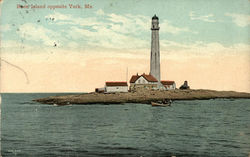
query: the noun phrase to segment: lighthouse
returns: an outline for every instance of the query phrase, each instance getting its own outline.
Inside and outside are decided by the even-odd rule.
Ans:
[[[150,75],[154,76],[158,81],[159,86],[160,84],[161,79],[160,74],[160,56],[159,39],[159,28],[160,30],[159,23],[159,19],[155,14],[152,18],[152,25],[151,29],[152,33],[151,38],[151,49],[150,66]]]

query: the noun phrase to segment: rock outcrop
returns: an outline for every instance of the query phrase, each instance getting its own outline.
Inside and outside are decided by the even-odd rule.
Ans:
[[[189,85],[188,87],[188,82],[186,81],[185,80],[183,85],[181,85],[180,89],[190,89]]]
[[[231,91],[225,91],[203,90],[193,90],[189,89],[191,90],[179,90],[159,91],[150,90],[146,92],[139,92],[117,93],[108,94],[102,93],[90,93],[74,95],[54,96],[33,100],[35,101],[46,104],[66,105],[71,104],[110,104],[131,103],[151,103],[152,101],[156,101],[165,99],[178,100],[197,100],[195,99],[201,100],[205,99],[226,98],[246,98],[250,99],[250,93],[237,92]]]

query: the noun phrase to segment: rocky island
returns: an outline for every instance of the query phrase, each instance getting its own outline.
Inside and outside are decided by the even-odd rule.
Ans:
[[[72,104],[111,104],[134,103],[144,103],[148,104],[152,102],[152,101],[156,101],[165,99],[178,100],[201,100],[221,98],[235,99],[238,98],[245,98],[250,99],[250,93],[237,92],[233,91],[223,91],[207,90],[201,89],[193,90],[195,89],[185,90],[181,90],[177,89],[175,90],[162,91],[158,90],[150,90],[146,92],[138,92],[116,93],[94,93],[96,92],[91,93],[79,94],[59,96],[53,96],[34,100],[34,101],[45,104],[67,105]]]
[[[131,87],[128,87],[128,82],[113,82],[107,81],[104,88],[96,88],[95,91],[97,91],[92,93],[58,96],[54,96],[33,100],[41,103],[50,104],[62,105],[73,104],[110,104],[133,103],[150,103],[153,101],[172,100],[197,100],[221,98],[250,98],[250,93],[246,93],[230,91],[200,90],[191,89],[186,80],[179,90],[176,87],[175,81],[165,80],[161,80],[160,61],[160,56],[159,29],[160,31],[159,23],[159,19],[155,14],[152,18],[151,37],[150,65],[150,71],[148,75],[144,73],[141,75],[136,74],[132,76],[129,82]]]

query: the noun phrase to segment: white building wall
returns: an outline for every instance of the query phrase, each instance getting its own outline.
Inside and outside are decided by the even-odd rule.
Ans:
[[[121,92],[128,92],[128,87],[126,86],[106,86],[105,88],[107,93]]]
[[[176,89],[176,84],[175,83],[172,85],[167,85],[165,86],[167,90],[171,90]]]
[[[142,77],[140,77],[136,80],[135,84],[148,84],[149,83],[145,78],[141,76]]]

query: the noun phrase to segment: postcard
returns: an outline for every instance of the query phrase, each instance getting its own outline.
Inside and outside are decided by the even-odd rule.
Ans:
[[[242,157],[250,156],[250,105],[250,0],[213,0],[209,1],[199,0],[125,0],[0,0],[0,59],[1,123],[1,156],[81,156],[88,157],[108,156],[163,157],[167,156],[174,157],[184,156],[201,157]]]

